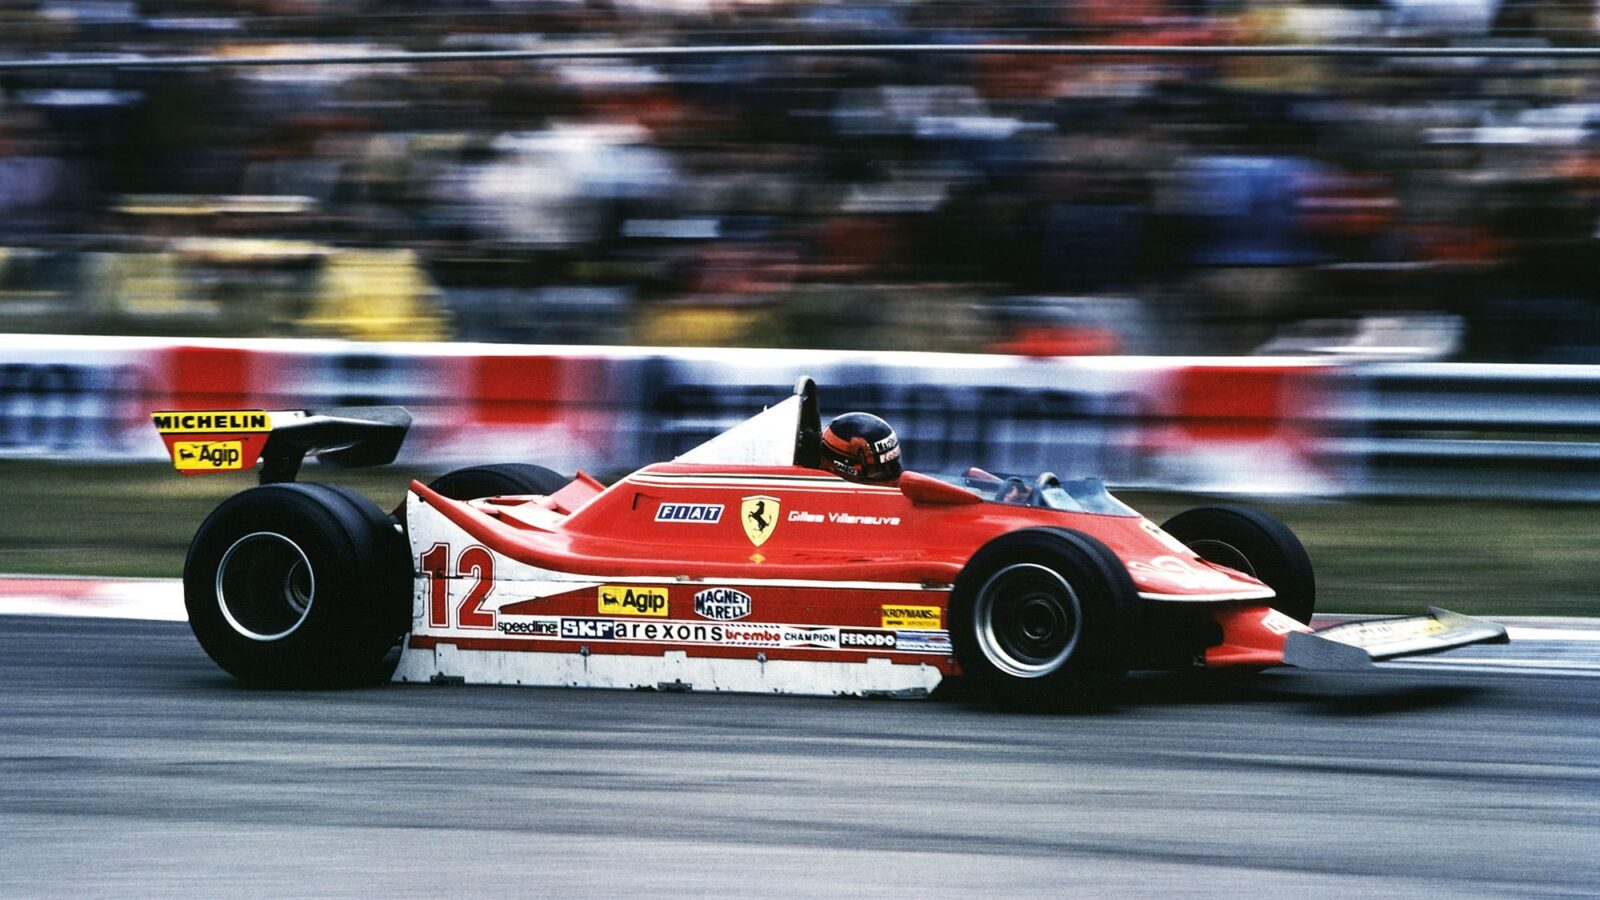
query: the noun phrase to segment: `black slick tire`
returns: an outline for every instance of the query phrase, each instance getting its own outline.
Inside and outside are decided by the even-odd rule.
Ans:
[[[1272,588],[1278,595],[1269,605],[1302,623],[1309,624],[1315,609],[1315,579],[1312,564],[1304,547],[1290,529],[1274,517],[1250,507],[1234,505],[1220,505],[1192,509],[1176,515],[1162,525],[1162,529],[1208,561],[1251,575]]]
[[[550,495],[566,486],[572,479],[542,466],[519,463],[504,463],[473,466],[452,471],[434,480],[428,487],[449,499],[464,501],[497,496],[524,495]]]
[[[978,549],[958,576],[951,595],[949,620],[952,648],[966,678],[995,706],[1009,711],[1042,712],[1089,707],[1111,702],[1127,672],[1138,601],[1136,589],[1123,563],[1112,550],[1090,535],[1063,528],[1032,528],[1001,535]]]
[[[184,570],[185,601],[191,626],[202,647],[220,667],[251,686],[276,688],[328,688],[370,683],[381,677],[384,657],[410,623],[411,570],[407,545],[394,520],[353,490],[329,485],[286,483],[251,488],[224,501],[201,525],[190,547]]]

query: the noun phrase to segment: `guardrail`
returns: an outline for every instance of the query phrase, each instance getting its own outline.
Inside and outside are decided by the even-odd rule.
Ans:
[[[1547,365],[1391,364],[1356,367],[1330,375],[1329,404],[1318,411],[1322,450],[1347,476],[1347,494],[1387,494],[1484,495],[1586,501],[1600,500],[1600,367]]]
[[[326,341],[174,341],[161,339],[17,336],[0,342],[0,458],[155,459],[164,453],[147,416],[156,408],[288,408],[302,406],[400,404],[417,420],[401,462],[422,467],[517,459],[608,475],[674,456],[783,395],[800,373],[818,379],[825,415],[860,408],[883,414],[899,429],[911,468],[952,473],[973,464],[998,471],[1097,474],[1119,485],[1223,493],[1478,495],[1571,500],[1600,500],[1600,368],[1437,364],[1329,365],[1314,360],[1121,357],[1054,359],[946,354],[428,344],[354,344]]]

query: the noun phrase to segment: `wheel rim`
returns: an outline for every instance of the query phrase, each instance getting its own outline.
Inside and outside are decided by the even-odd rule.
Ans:
[[[1236,547],[1224,541],[1213,539],[1191,541],[1188,545],[1192,551],[1207,561],[1230,568],[1253,577],[1257,577],[1255,569],[1246,555]]]
[[[239,634],[253,640],[268,641],[284,638],[300,627],[309,615],[315,596],[315,577],[306,554],[294,541],[280,534],[269,532],[254,532],[236,540],[221,557],[216,576],[216,597],[222,615]]]
[[[1048,567],[1036,564],[1016,564],[1002,569],[989,578],[979,591],[973,608],[977,639],[981,649],[990,662],[1003,672],[1019,678],[1039,678],[1056,671],[1073,655],[1081,632],[1082,608],[1077,594],[1061,575]]]

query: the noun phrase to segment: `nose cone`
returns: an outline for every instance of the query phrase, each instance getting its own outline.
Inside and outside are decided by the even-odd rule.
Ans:
[[[1167,599],[1219,600],[1226,599],[1270,599],[1276,595],[1271,588],[1251,576],[1218,566],[1197,558],[1188,559],[1173,555],[1161,555],[1143,559],[1128,560],[1126,565],[1141,596],[1156,596]]]

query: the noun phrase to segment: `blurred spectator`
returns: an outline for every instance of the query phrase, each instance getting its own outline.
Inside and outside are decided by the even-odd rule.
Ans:
[[[1086,42],[1129,46],[1128,57],[911,56],[834,58],[776,57],[0,73],[0,296],[8,329],[434,339],[988,350],[1034,354],[1316,352],[1348,335],[1346,356],[1394,343],[1431,357],[1600,362],[1600,75],[1589,60],[1139,58],[1144,44],[1514,41],[1592,47],[1598,22],[1589,5],[1535,2],[1243,3],[1114,2],[949,4],[862,2],[415,0],[57,2],[0,3],[0,53],[10,58],[114,53],[247,55],[782,42]]]

